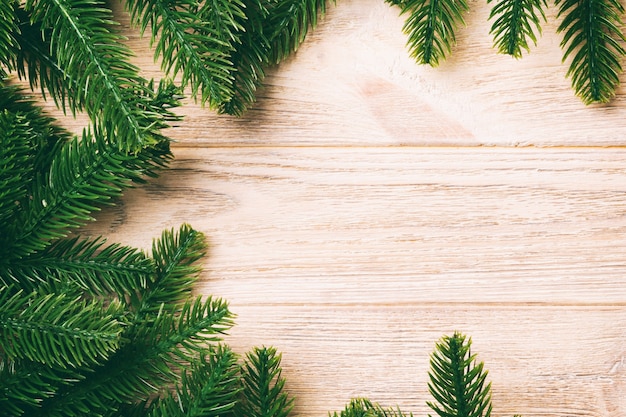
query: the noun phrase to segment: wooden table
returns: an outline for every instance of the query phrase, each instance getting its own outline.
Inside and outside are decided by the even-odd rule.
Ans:
[[[458,330],[473,337],[473,348],[490,372],[495,416],[625,416],[626,408],[626,88],[622,87],[611,104],[584,106],[571,90],[561,50],[553,6],[538,45],[520,61],[495,53],[489,33],[489,5],[474,0],[452,56],[437,69],[415,65],[409,56],[398,10],[379,0],[338,0],[294,57],[270,73],[256,105],[241,119],[218,115],[191,102],[180,110],[186,119],[169,132],[176,140],[174,163],[158,180],[127,193],[120,206],[104,212],[88,232],[107,235],[108,240],[148,248],[161,231],[187,222],[207,235],[211,246],[197,292],[228,298],[238,322],[226,341],[242,354],[254,345],[273,345],[281,351],[288,391],[296,397],[295,416],[325,416],[359,395],[425,417],[429,355],[440,336]],[[148,76],[159,76],[146,40],[126,27],[138,63]]]

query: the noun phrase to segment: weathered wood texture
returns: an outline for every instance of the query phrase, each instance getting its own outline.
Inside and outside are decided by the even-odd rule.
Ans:
[[[287,388],[296,396],[296,416],[323,416],[359,395],[426,416],[428,354],[440,336],[458,329],[469,334],[493,381],[494,416],[626,416],[626,189],[626,91],[623,86],[611,105],[586,107],[573,95],[561,57],[553,8],[537,48],[519,62],[493,52],[486,3],[474,1],[452,57],[437,69],[418,67],[408,56],[399,13],[380,0],[339,0],[293,59],[270,73],[257,105],[241,119],[218,115],[191,103],[180,109],[186,120],[170,132],[177,140],[174,164],[158,180],[127,193],[119,206],[103,212],[87,232],[107,235],[111,240],[147,248],[160,231],[187,222],[207,234],[211,247],[197,292],[228,298],[239,320],[227,341],[241,352],[254,345],[273,345],[282,351]],[[138,64],[150,75],[158,75],[145,40],[126,27]]]

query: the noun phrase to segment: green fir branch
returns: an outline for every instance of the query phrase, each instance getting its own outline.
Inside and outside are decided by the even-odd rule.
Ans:
[[[546,18],[544,10],[547,6],[546,0],[498,0],[491,10],[489,20],[495,19],[491,27],[490,32],[494,37],[494,45],[499,53],[511,55],[516,58],[522,58],[522,49],[530,52],[529,39],[535,46],[537,43],[537,34],[541,35],[541,21],[545,22]],[[489,4],[494,0],[488,0]]]
[[[264,26],[269,14],[270,0],[249,0],[246,4],[245,14],[246,18],[243,22],[243,32],[240,37],[240,43],[231,56],[234,69],[233,88],[234,94],[230,99],[219,106],[218,112],[232,115],[241,116],[256,99],[256,93],[265,77],[265,70],[269,63],[270,45]]]
[[[273,65],[279,64],[292,54],[297,51],[299,47],[304,41],[310,29],[313,29],[318,25],[319,17],[324,15],[326,11],[326,0],[280,0],[273,3],[267,21],[267,36],[269,40],[269,63]]]
[[[28,360],[51,366],[62,368],[75,368],[88,364],[101,362],[110,356],[119,347],[120,337],[124,325],[116,318],[119,314],[120,305],[112,304],[106,308],[99,302],[89,302],[63,294],[49,294],[42,296],[35,293],[28,294],[22,291],[13,292],[10,288],[5,287],[0,290],[0,338],[3,342],[0,351],[5,361]]]
[[[142,107],[146,97],[150,97],[153,93],[149,88],[149,83],[138,74],[138,68],[130,63],[131,52],[123,43],[123,38],[114,28],[117,24],[113,19],[112,13],[98,0],[29,0],[24,7],[31,20],[44,36],[43,42],[47,44],[51,61],[65,72],[66,76],[57,78],[60,82],[70,77],[71,82],[60,85],[68,93],[54,92],[52,97],[79,96],[68,103],[83,106],[94,124],[94,130],[106,132],[107,137],[114,138],[121,150],[136,151],[142,147],[154,145],[162,139],[158,131],[153,125],[158,119],[152,114],[145,112]],[[41,86],[49,89],[59,87],[59,84]],[[72,112],[83,109],[71,108]],[[42,59],[39,66],[46,64]],[[40,68],[40,73],[46,69]]]
[[[268,68],[284,60],[290,54],[296,51],[305,38],[308,30],[317,24],[319,15],[325,11],[326,0],[247,0],[245,10],[246,18],[242,23],[244,29],[236,49],[231,55],[234,68],[234,75],[233,84],[234,94],[230,100],[221,104],[218,108],[218,112],[239,116],[243,114],[256,100],[257,91],[262,86]]]
[[[284,392],[285,379],[281,375],[281,355],[272,347],[256,348],[246,355],[246,360],[242,370],[243,388],[242,395],[243,399],[238,405],[236,412],[236,417],[287,417],[292,409],[295,401]]]
[[[6,110],[0,110],[0,224],[6,224],[19,211],[19,202],[23,202],[28,196],[28,189],[26,185],[32,175],[31,158],[32,150],[31,135],[32,129],[27,118],[20,114],[10,113]]]
[[[70,229],[80,226],[91,220],[90,214],[120,196],[123,189],[130,187],[134,183],[143,183],[146,177],[152,177],[170,161],[171,155],[167,141],[162,141],[158,145],[130,154],[122,150],[98,132],[92,137],[89,133],[84,133],[81,139],[75,138],[71,139],[69,134],[55,125],[53,119],[47,117],[30,101],[24,99],[21,90],[0,84],[0,144],[1,152],[13,152],[0,161],[0,179],[7,187],[0,194],[0,214],[6,221],[0,224],[0,265],[7,265],[8,259],[23,259],[28,255],[42,250],[59,238],[66,236]],[[176,89],[170,84],[161,83],[156,91],[152,102],[142,104],[145,113],[168,114],[169,118],[176,119],[171,113],[171,108],[177,105]],[[19,167],[13,169],[16,162],[19,158]]]
[[[203,302],[199,299],[185,301],[178,317],[167,314],[159,315],[152,323],[142,322],[137,329],[128,329],[122,334],[123,344],[104,364],[87,372],[74,383],[60,388],[54,397],[44,400],[39,408],[31,412],[33,417],[62,417],[87,413],[99,415],[118,410],[125,405],[133,404],[142,399],[146,400],[156,394],[164,387],[177,381],[180,372],[208,351],[208,344],[220,341],[221,335],[233,325],[232,316],[225,302],[218,299],[210,298]]]
[[[21,258],[45,248],[55,240],[66,236],[69,229],[79,227],[92,220],[91,213],[98,210],[100,206],[112,203],[112,199],[120,196],[123,189],[129,188],[134,182],[143,181],[145,176],[154,176],[156,171],[164,166],[171,157],[169,149],[144,148],[137,154],[128,154],[107,142],[92,138],[85,132],[82,139],[75,138],[64,145],[54,159],[49,172],[46,176],[36,178],[31,187],[32,197],[25,205],[16,220],[0,239],[0,252],[11,258]]]
[[[7,285],[16,284],[24,291],[33,291],[39,286],[47,284],[58,285],[71,285],[94,297],[109,297],[112,293],[122,300],[128,294],[134,293],[139,288],[145,288],[155,270],[155,265],[143,252],[133,248],[117,244],[105,245],[106,240],[102,238],[86,239],[75,237],[71,239],[62,239],[55,242],[50,246],[20,261],[7,265],[0,263],[0,283]]]
[[[237,398],[241,390],[239,375],[240,375],[240,366],[237,361],[238,357],[227,347],[220,345],[193,365],[188,372],[183,373],[179,386],[176,390],[176,403],[187,405],[182,407],[184,413],[179,413],[180,417],[201,417],[222,416],[232,412],[237,402]],[[172,413],[163,413],[161,417],[176,417],[172,408]]]
[[[159,356],[170,362],[172,366],[180,366],[179,361],[194,362],[195,355],[204,353],[209,343],[219,342],[222,336],[234,325],[233,316],[229,310],[226,302],[218,298],[209,297],[205,300],[200,296],[194,299],[186,300],[182,305],[179,314],[175,315],[164,313],[155,318],[152,326],[146,326],[142,323],[141,331],[132,334],[150,341],[149,356],[155,357]]]
[[[363,398],[357,398],[350,401],[350,402],[340,413],[334,412],[331,417],[413,417],[412,412],[408,415],[404,414],[399,408],[394,409],[392,408],[385,408],[376,403],[372,403],[369,399]]]
[[[196,281],[200,268],[196,265],[197,261],[205,255],[207,247],[205,239],[203,234],[195,230],[189,224],[182,224],[177,232],[172,229],[163,231],[160,239],[154,239],[152,247],[152,256],[156,271],[141,293],[131,295],[130,304],[135,313],[135,321],[139,322],[163,313],[164,308],[169,314],[179,310],[179,303],[191,295],[192,286]]]
[[[152,403],[145,414],[149,417],[215,417],[231,415],[238,400],[238,396],[241,390],[240,377],[240,366],[237,361],[238,357],[233,351],[223,345],[219,345],[208,353],[202,356],[198,362],[192,364],[189,369],[183,371],[180,381],[174,391]],[[146,407],[141,403],[139,407]],[[123,417],[127,416],[126,410]]]
[[[79,377],[75,370],[59,368],[35,362],[24,360],[9,360],[0,356],[0,407],[3,416],[8,417],[31,416],[30,411],[39,407],[44,400],[53,396],[59,387],[65,385]]]
[[[492,383],[486,383],[487,372],[482,362],[477,364],[475,359],[476,355],[470,353],[471,339],[467,339],[465,335],[455,332],[453,336],[444,336],[436,345],[435,350],[431,356],[428,387],[431,394],[434,398],[435,402],[427,402],[427,405],[441,417],[489,417],[492,409],[490,389]]]
[[[45,174],[49,170],[53,157],[65,143],[71,138],[70,134],[56,124],[55,120],[45,115],[42,110],[33,100],[26,97],[24,90],[7,84],[0,80],[0,112],[4,112],[6,118],[0,131],[0,142],[2,148],[11,147],[10,143],[15,141],[19,137],[30,150],[28,154],[28,161],[22,160],[19,169],[29,171],[28,175],[23,178],[25,188],[36,176]],[[8,125],[10,120],[16,121],[21,120],[18,127]],[[8,115],[19,116],[14,119]]]
[[[24,415],[25,410],[30,408],[37,407],[40,402],[52,395],[53,391],[53,385],[39,377],[37,370],[42,367],[40,364],[32,363],[27,364],[31,366],[24,366],[20,361],[16,361],[0,358],[0,406],[3,411],[3,416],[8,417],[18,417]]]
[[[17,3],[13,0],[0,0],[0,78],[3,78],[7,76],[5,68],[11,69],[11,64],[15,58],[16,51],[18,47],[16,36],[18,32],[18,26],[16,18],[16,12],[15,7]]]
[[[19,46],[11,65],[16,71],[19,78],[28,80],[31,90],[40,90],[44,100],[48,100],[48,93],[56,105],[66,114],[68,109],[73,116],[85,108],[85,98],[78,83],[78,79],[68,72],[50,51],[49,30],[43,30],[40,23],[31,21],[29,14],[21,7],[16,10],[20,30],[16,37]]]
[[[246,6],[241,0],[230,1],[220,0],[205,1],[202,6],[196,1],[186,0],[175,3],[159,0],[127,0],[126,7],[130,10],[132,21],[140,28],[142,35],[148,26],[151,31],[151,43],[156,43],[155,60],[161,59],[162,68],[168,75],[175,77],[180,73],[182,87],[189,86],[194,99],[200,93],[201,104],[209,103],[210,108],[216,108],[219,104],[229,100],[234,93],[232,87],[234,69],[230,56],[239,40],[239,34],[243,29],[241,22],[245,17],[244,10]]]
[[[621,60],[626,55],[626,51],[620,42],[626,41],[622,28],[623,26],[622,15],[625,10],[619,0],[557,0],[556,4],[559,8],[558,17],[564,18],[558,28],[558,32],[563,33],[561,47],[565,49],[563,58],[565,62],[571,55],[571,61],[567,74],[572,79],[572,87],[585,104],[596,102],[606,103],[613,98],[620,81],[619,76],[622,71]]]
[[[455,33],[458,26],[465,24],[463,14],[468,11],[469,7],[466,0],[407,0],[405,1],[388,1],[401,7],[401,14],[409,14],[402,30],[408,35],[408,43],[411,55],[419,64],[427,64],[435,67],[447,57],[456,41]]]

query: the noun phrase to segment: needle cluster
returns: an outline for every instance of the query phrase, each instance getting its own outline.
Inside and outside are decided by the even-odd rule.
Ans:
[[[492,409],[491,400],[491,383],[486,382],[488,373],[485,369],[483,362],[476,362],[476,354],[471,354],[471,339],[456,331],[452,336],[445,335],[437,342],[431,355],[428,387],[433,400],[426,403],[428,407],[436,413],[434,417],[490,417]],[[407,414],[398,408],[386,408],[365,398],[355,398],[342,411],[334,413],[328,417],[413,417],[412,413]]]
[[[569,61],[569,68],[566,75],[571,78],[572,88],[585,104],[610,102],[619,86],[619,78],[622,71],[622,62],[626,55],[623,14],[625,8],[619,0],[555,0],[554,4],[558,9],[557,17],[560,21],[557,32],[562,34],[563,62]],[[464,16],[470,9],[466,0],[384,0],[388,3],[398,6],[402,14],[407,16],[404,29],[408,36],[408,45],[412,55],[418,63],[436,66],[450,54],[456,42],[456,35],[460,26],[465,25]],[[486,0],[492,6],[489,19],[493,22],[490,31],[494,38],[494,47],[500,53],[509,55],[515,58],[521,58],[524,51],[529,52],[531,44],[535,45],[542,31],[541,24],[546,22],[546,12],[548,5],[547,0]]]

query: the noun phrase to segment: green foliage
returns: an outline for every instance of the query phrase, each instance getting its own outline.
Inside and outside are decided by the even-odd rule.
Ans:
[[[488,372],[484,368],[484,363],[476,363],[476,355],[471,353],[471,339],[456,331],[452,336],[444,336],[437,342],[430,359],[430,367],[428,388],[434,400],[426,403],[439,417],[490,417],[492,408],[490,391],[492,385],[486,381]],[[352,400],[340,414],[335,412],[329,417],[402,417],[406,416],[400,409],[385,408],[364,398],[358,398]]]
[[[268,19],[267,28],[268,36],[270,44],[269,57],[268,63],[273,64],[278,64],[288,57],[292,53],[296,51],[301,43],[305,40],[309,28],[315,28],[318,23],[318,16],[325,13],[326,7],[326,0],[282,0],[280,1],[274,1]]]
[[[281,355],[277,353],[275,349],[270,347],[257,348],[248,354],[242,372],[243,388],[242,393],[244,399],[238,405],[236,415],[243,417],[287,417],[293,407],[293,402],[284,391],[285,379],[281,377]]]
[[[243,1],[218,0],[208,1],[203,4],[187,0],[174,3],[160,0],[129,0],[125,3],[131,14],[132,21],[140,28],[142,35],[148,27],[151,33],[151,43],[156,43],[154,60],[161,59],[162,69],[173,77],[181,74],[181,82],[183,86],[190,86],[193,98],[199,95],[201,103],[207,103],[214,108],[227,101],[233,96],[233,67],[231,56],[236,49],[243,29],[242,23],[246,18],[244,11],[246,7]]]
[[[457,332],[452,336],[444,336],[437,344],[430,361],[431,365],[429,389],[436,402],[426,403],[441,417],[489,417],[492,409],[491,404],[490,383],[486,383],[487,372],[484,367],[482,362],[477,364],[475,360],[476,354],[472,355],[470,349],[472,340]]]
[[[386,1],[400,6],[402,14],[409,14],[404,26],[404,30],[408,35],[408,43],[410,47],[410,54],[421,64],[428,64],[434,67],[439,65],[440,61],[444,60],[451,51],[452,46],[456,43],[455,32],[459,25],[464,25],[463,14],[469,10],[466,0],[413,0],[393,1]]]
[[[180,382],[174,392],[170,392],[150,404],[147,416],[152,417],[207,417],[231,415],[237,403],[241,388],[240,372],[241,366],[237,361],[238,357],[229,348],[220,345],[205,354],[195,363],[190,368],[183,371]],[[133,406],[143,413],[144,403]],[[128,412],[120,413],[120,416],[127,416]]]
[[[159,143],[164,139],[160,132],[169,119],[152,104],[157,98],[151,82],[140,76],[138,68],[129,61],[133,53],[124,42],[114,15],[102,0],[29,0],[24,3],[0,0],[0,76],[15,72],[21,78],[28,79],[32,88],[41,87],[44,95],[49,95],[61,109],[74,113],[85,111],[92,119],[92,130],[115,142],[124,151],[133,151]],[[142,35],[149,30],[156,60],[160,60],[163,70],[172,78],[178,79],[183,89],[188,87],[193,98],[221,112],[239,115],[255,101],[256,91],[262,83],[266,69],[282,61],[303,42],[309,29],[317,24],[319,14],[325,12],[326,0],[208,0],[200,2],[185,0],[174,3],[160,0],[127,0],[124,4]],[[168,93],[173,99],[177,93],[170,89]]]
[[[163,133],[170,123],[179,119],[173,112],[186,87],[197,100],[221,111],[240,114],[253,102],[267,67],[278,64],[297,48],[325,8],[325,0],[255,0],[180,2],[129,0],[124,4],[142,35],[149,29],[156,56],[166,73],[180,83],[146,80],[131,62],[132,51],[127,47],[114,16],[103,0],[0,0],[0,275],[0,406],[6,416],[53,417],[92,416],[244,416],[251,411],[263,416],[286,417],[294,404],[283,391],[285,381],[280,376],[280,356],[270,347],[252,351],[244,362],[220,341],[235,321],[225,300],[192,296],[192,289],[200,269],[198,263],[207,250],[203,234],[187,225],[163,232],[148,254],[133,247],[107,243],[104,238],[75,235],[101,208],[115,203],[125,190],[154,176],[171,161],[170,140]],[[87,113],[91,123],[76,137],[60,127],[6,78],[16,75],[49,98],[66,114]]]
[[[573,55],[567,75],[572,78],[572,85],[577,93],[586,104],[594,102],[608,102],[614,95],[619,83],[619,76],[622,71],[620,60],[626,55],[626,51],[620,43],[626,41],[626,38],[622,32],[623,22],[621,17],[625,11],[619,0],[557,0],[556,3],[559,7],[559,17],[564,17],[557,30],[565,34],[561,45],[565,50],[563,60]]]
[[[72,238],[57,240],[49,246],[17,262],[13,262],[0,270],[0,283],[7,286],[17,282],[23,291],[31,292],[43,285],[59,286],[70,285],[81,290],[93,297],[111,293],[120,298],[124,296],[129,288],[138,287],[143,289],[155,270],[154,262],[141,251],[133,248],[116,244],[107,245],[104,238],[88,239]]]
[[[174,3],[157,0],[126,0],[126,6],[131,14],[132,20],[143,34],[149,27],[151,31],[151,40],[155,46],[155,59],[161,59],[162,68],[170,77],[180,76],[182,87],[190,87],[192,97],[220,112],[237,115],[241,115],[255,100],[256,92],[263,80],[267,68],[280,62],[297,49],[304,40],[309,28],[317,25],[318,15],[325,11],[326,0],[209,0],[198,2],[186,0]]]
[[[376,403],[372,403],[369,399],[362,398],[358,398],[352,400],[340,413],[334,412],[331,417],[403,417],[407,416],[399,409],[385,408]],[[413,416],[412,412],[409,416]]]
[[[0,405],[4,416],[52,417],[133,415],[138,416],[174,415],[172,409],[185,411],[177,415],[234,415],[238,403],[254,404],[260,397],[269,400],[276,416],[286,416],[293,405],[282,392],[284,381],[279,378],[280,370],[275,351],[261,350],[269,354],[243,368],[233,351],[220,344],[225,333],[234,325],[233,316],[224,300],[191,295],[200,268],[198,262],[206,252],[205,236],[184,223],[179,230],[166,230],[153,243],[151,254],[121,244],[108,244],[102,237],[84,238],[73,234],[103,206],[113,204],[125,189],[156,175],[171,157],[168,140],[130,150],[100,132],[71,136],[23,95],[22,90],[0,83],[0,256]],[[164,86],[153,95],[154,102],[143,110],[157,109],[168,116],[173,97]],[[257,381],[255,376],[278,378],[275,386],[265,379]],[[270,391],[254,392],[269,387]]]
[[[2,307],[0,314],[0,337],[2,341],[4,360],[9,361],[26,360],[54,366],[75,368],[98,363],[105,359],[118,348],[124,323],[117,319],[121,311],[117,302],[105,307],[100,302],[83,300],[79,297],[71,297],[66,294],[47,294],[42,296],[36,293],[27,294],[22,291],[13,292],[11,288],[5,288],[0,296]]]
[[[99,0],[28,0],[24,6],[24,20],[28,17],[28,24],[20,25],[23,33],[36,32],[21,42],[19,67],[24,69],[23,62],[27,60],[31,83],[35,82],[37,73],[41,81],[62,108],[67,109],[63,97],[71,97],[67,104],[72,112],[84,109],[90,116],[94,125],[94,130],[101,131],[104,136],[114,137],[120,148],[126,150],[136,150],[146,145],[154,145],[161,140],[159,129],[163,118],[146,111],[146,104],[155,98],[149,83],[140,76],[136,67],[130,63],[131,52],[123,42],[123,38],[114,28],[115,23],[111,12]],[[45,71],[49,76],[40,76]]]
[[[233,94],[230,99],[219,104],[218,108],[219,112],[237,115],[241,115],[255,100],[255,96],[265,77],[266,68],[279,63],[296,50],[304,40],[309,28],[317,24],[317,15],[325,11],[326,5],[326,0],[247,0],[245,11],[245,19],[241,21],[242,29],[239,39],[239,43],[231,55],[233,70]]]
[[[10,64],[13,53],[13,51],[16,47],[17,42],[14,35],[18,32],[17,23],[15,17],[15,11],[14,7],[15,3],[11,0],[0,0],[0,78],[6,77],[6,74],[3,68],[8,66]]]
[[[1,161],[0,176],[4,176],[7,186],[1,207],[5,218],[10,215],[14,219],[3,224],[0,236],[0,256],[19,259],[46,248],[56,239],[66,236],[69,229],[78,227],[93,219],[89,215],[122,194],[122,190],[137,182],[142,182],[145,176],[152,176],[171,159],[167,144],[142,148],[132,155],[96,134],[94,138],[88,131],[80,138],[68,139],[69,134],[54,135],[59,131],[51,126],[51,121],[39,117],[39,113],[32,109],[25,113],[21,108],[29,107],[28,103],[17,101],[17,106],[4,109],[4,117],[0,117],[0,141],[17,152]],[[0,85],[0,94],[15,94],[13,89]],[[18,170],[11,167],[16,164],[14,158],[21,158]],[[54,153],[43,155],[53,147]],[[42,133],[49,137],[41,137]]]
[[[537,43],[537,34],[541,34],[541,21],[546,21],[544,9],[548,7],[545,0],[499,0],[496,5],[492,8],[489,19],[497,18],[492,25],[490,33],[494,35],[494,42],[498,52],[510,55],[516,58],[522,58],[522,49],[530,52],[529,42],[529,38],[535,46]],[[494,0],[487,0],[490,3]]]
[[[558,18],[563,18],[557,30],[564,35],[561,46],[564,50],[563,62],[572,57],[566,76],[571,77],[573,89],[586,105],[595,102],[606,103],[614,97],[622,70],[621,62],[626,54],[623,44],[626,39],[623,20],[624,8],[619,0],[554,0],[559,9]],[[463,15],[470,10],[465,0],[384,0],[388,3],[399,7],[402,14],[408,15],[403,28],[408,37],[407,43],[411,54],[418,63],[436,66],[449,55],[456,40],[456,32],[459,25],[464,23]],[[498,52],[520,58],[523,50],[530,52],[530,42],[537,45],[537,38],[541,33],[541,23],[546,21],[545,10],[548,6],[546,0],[487,0],[492,6],[489,19],[493,21],[490,32],[494,37],[494,45]]]

